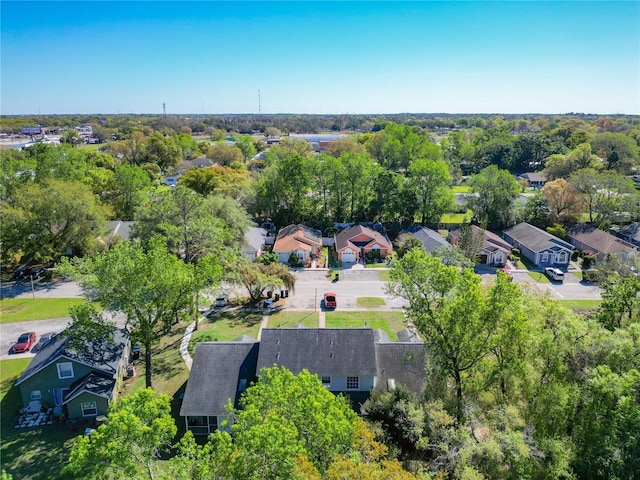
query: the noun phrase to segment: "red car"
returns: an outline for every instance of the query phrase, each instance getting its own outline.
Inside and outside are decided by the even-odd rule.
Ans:
[[[13,353],[19,353],[28,352],[33,344],[36,342],[36,332],[28,332],[20,335],[17,341],[12,348]]]
[[[324,304],[325,308],[336,308],[337,305],[336,294],[332,292],[328,292],[324,294]]]

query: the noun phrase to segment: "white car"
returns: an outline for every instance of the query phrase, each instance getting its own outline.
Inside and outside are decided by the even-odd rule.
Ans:
[[[547,276],[552,279],[558,281],[562,282],[564,279],[564,271],[563,273],[560,269],[553,267],[546,267],[544,271]]]

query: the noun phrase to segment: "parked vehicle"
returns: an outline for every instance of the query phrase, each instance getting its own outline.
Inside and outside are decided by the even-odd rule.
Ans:
[[[48,333],[41,336],[39,340],[33,348],[33,351],[38,351],[40,350],[50,343],[55,340],[56,334],[54,333]]]
[[[12,348],[13,353],[21,353],[28,352],[32,346],[36,341],[36,332],[27,332],[22,334],[21,334],[17,341]]]
[[[228,295],[224,294],[223,294],[216,297],[215,304],[216,307],[224,307],[229,305],[229,299]]]
[[[546,267],[544,271],[545,274],[550,278],[556,281],[558,281],[562,282],[564,279],[564,271],[563,273],[560,269],[553,267]]]
[[[324,294],[324,304],[325,308],[335,308],[337,307],[337,303],[336,294],[332,292],[328,292]]]

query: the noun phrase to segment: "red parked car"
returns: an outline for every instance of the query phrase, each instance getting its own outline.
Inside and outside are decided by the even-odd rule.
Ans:
[[[33,344],[36,342],[36,332],[28,332],[20,335],[17,341],[12,348],[13,353],[19,353],[28,352]]]
[[[328,292],[324,294],[324,304],[325,308],[336,308],[337,305],[336,294],[332,292]]]

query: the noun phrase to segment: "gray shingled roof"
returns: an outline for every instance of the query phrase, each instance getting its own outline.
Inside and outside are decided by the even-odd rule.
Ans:
[[[566,232],[568,237],[576,240],[602,253],[631,253],[636,252],[635,247],[629,243],[606,232],[587,224],[577,224],[567,228]]]
[[[243,251],[248,252],[258,252],[265,243],[267,232],[264,228],[254,227],[250,227],[247,231],[244,236],[245,240]]]
[[[106,398],[110,399],[116,384],[116,378],[110,378],[94,373],[90,373],[82,378],[72,386],[70,392],[65,397],[63,404],[66,404],[74,398],[83,393],[89,393]]]
[[[527,223],[523,222],[504,232],[504,233],[528,248],[534,252],[539,252],[548,249],[557,250],[562,249],[566,249],[571,252],[573,249],[572,245],[542,230]]]
[[[374,347],[374,334],[372,329],[294,329],[281,328],[277,329],[263,329],[257,367],[258,373],[262,367],[271,367],[275,364],[286,367],[296,375],[305,369],[313,374],[339,376],[351,375],[356,376],[376,375],[376,363]]]
[[[422,227],[417,231],[411,234],[416,238],[421,241],[426,251],[430,253],[436,248],[441,247],[445,247],[450,246],[449,242],[444,238],[437,232],[426,227]]]
[[[114,328],[113,343],[102,341],[97,341],[87,344],[85,349],[79,352],[69,349],[69,340],[64,331],[56,336],[54,340],[49,343],[35,355],[16,383],[18,385],[55,361],[61,356],[87,364],[108,374],[115,375],[125,349],[129,342],[129,338],[124,330]]]
[[[242,341],[244,342],[202,342],[197,345],[189,378],[180,412],[180,416],[206,416],[223,415],[227,414],[225,407],[230,400],[235,406],[240,396],[239,387],[240,379],[247,379],[247,387],[256,377],[256,363],[258,352],[258,342]]]
[[[389,342],[387,343],[376,343],[375,348],[378,365],[378,374],[375,390],[387,391],[391,389],[389,380],[393,380],[396,385],[404,385],[410,390],[419,394],[423,391],[426,380],[425,361],[425,345],[421,342]]]

